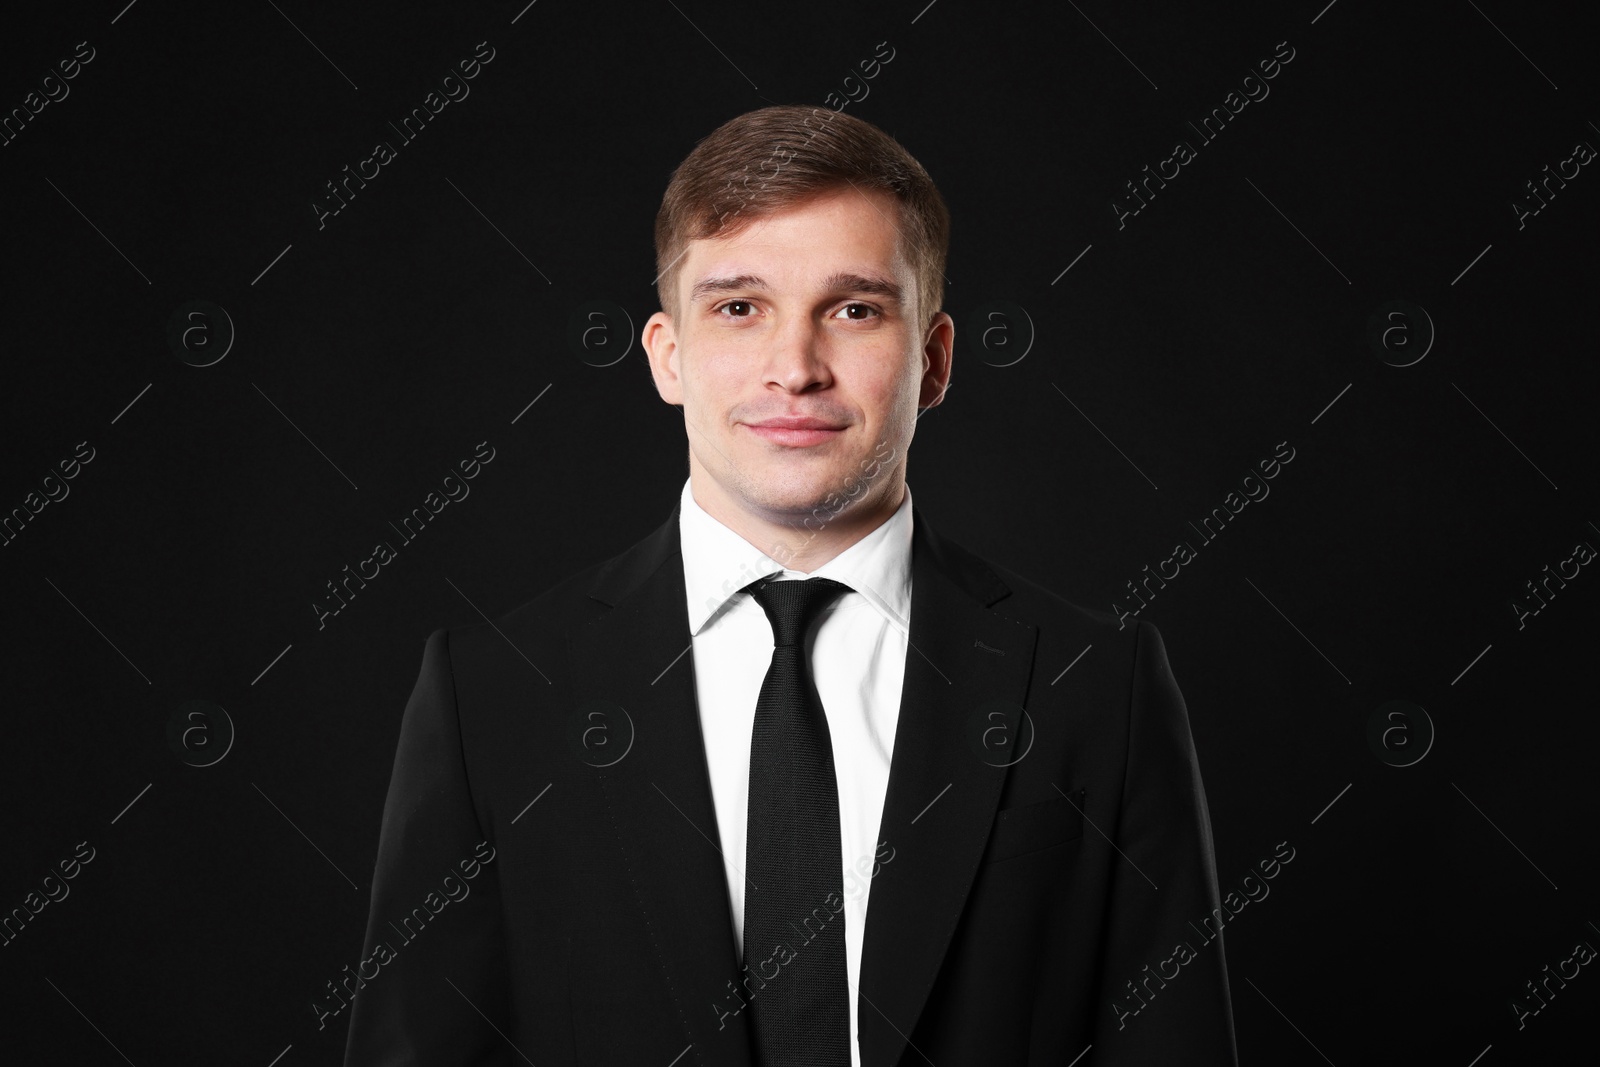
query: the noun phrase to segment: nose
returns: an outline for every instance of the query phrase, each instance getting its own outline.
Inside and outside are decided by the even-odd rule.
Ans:
[[[826,388],[832,381],[828,366],[827,338],[824,331],[807,316],[793,316],[779,325],[772,336],[772,344],[764,371],[767,383],[777,385],[793,394],[819,387]]]

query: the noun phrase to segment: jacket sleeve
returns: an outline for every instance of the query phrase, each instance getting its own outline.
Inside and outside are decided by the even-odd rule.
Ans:
[[[345,1067],[393,1067],[500,1064],[513,1062],[510,1044],[496,1030],[511,1032],[497,862],[476,813],[465,762],[447,632],[441,628],[427,639],[420,672],[404,713],[383,815],[366,931],[359,965],[343,972],[344,984],[338,991],[351,1007]]]
[[[1140,622],[1136,633],[1123,790],[1116,826],[1105,828],[1122,854],[1115,857],[1107,908],[1091,1062],[1099,1067],[1172,1063],[1196,1067],[1237,1067],[1237,1055],[1222,934],[1225,913],[1221,913],[1209,816],[1185,704],[1172,673],[1159,632],[1150,623]]]

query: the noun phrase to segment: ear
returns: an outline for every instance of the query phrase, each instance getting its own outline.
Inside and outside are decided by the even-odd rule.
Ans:
[[[950,315],[942,311],[935,313],[925,336],[922,350],[924,367],[918,404],[920,409],[932,408],[940,404],[949,385],[952,368],[954,324]]]
[[[661,398],[669,405],[681,406],[684,401],[677,349],[677,342],[672,318],[666,312],[658,311],[647,320],[642,330],[641,341],[647,355],[652,375]]]

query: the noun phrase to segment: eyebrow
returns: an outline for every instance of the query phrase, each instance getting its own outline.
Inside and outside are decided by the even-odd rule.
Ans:
[[[823,281],[823,288],[830,292],[872,295],[896,302],[902,301],[903,291],[898,284],[880,276],[868,276],[845,271],[833,274]],[[704,278],[694,284],[689,295],[692,303],[705,296],[736,291],[767,291],[768,287],[764,279],[752,274],[743,274],[733,276]]]

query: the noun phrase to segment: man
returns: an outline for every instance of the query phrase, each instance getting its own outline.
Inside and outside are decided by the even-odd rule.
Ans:
[[[890,136],[853,116],[775,106],[734,118],[701,142],[673,175],[656,223],[659,311],[642,330],[657,391],[684,413],[690,471],[671,516],[649,537],[487,624],[433,632],[405,715],[383,820],[364,960],[318,1016],[351,1006],[347,1063],[600,1065],[1235,1064],[1235,1051],[1208,816],[1184,705],[1154,627],[1077,607],[940,536],[912,504],[905,469],[918,413],[941,402],[950,381],[953,320],[939,309],[949,216],[926,171]]]

